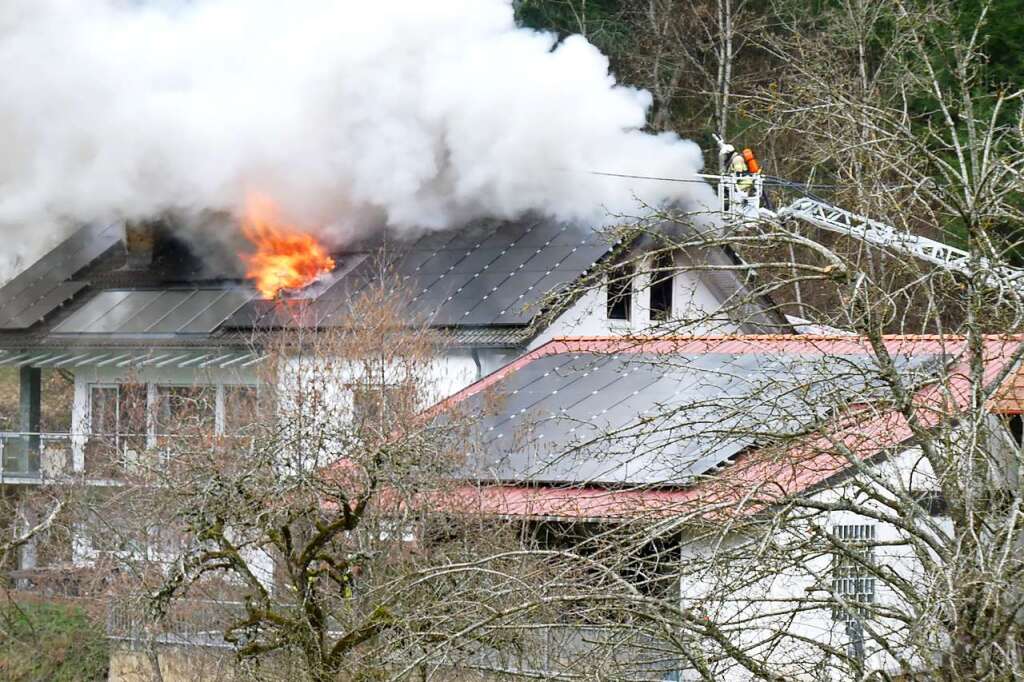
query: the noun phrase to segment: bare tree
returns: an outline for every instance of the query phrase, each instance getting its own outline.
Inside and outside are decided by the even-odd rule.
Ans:
[[[293,670],[313,680],[382,676],[442,643],[443,653],[427,657],[433,666],[451,666],[465,654],[495,647],[501,638],[490,632],[485,643],[472,628],[461,638],[455,635],[491,601],[500,603],[500,591],[483,600],[484,575],[515,575],[515,571],[496,558],[487,571],[453,568],[513,539],[496,524],[473,514],[449,515],[437,500],[449,497],[452,479],[466,453],[464,416],[448,412],[443,424],[421,417],[421,410],[438,399],[435,382],[441,340],[426,328],[409,323],[394,286],[377,286],[350,303],[344,322],[327,331],[301,325],[253,340],[265,357],[258,384],[223,407],[234,415],[222,436],[203,421],[202,394],[182,388],[170,422],[161,425],[160,457],[139,470],[138,488],[128,493],[139,530],[157,528],[159,537],[150,536],[151,551],[139,565],[170,566],[169,572],[135,569],[132,581],[136,589],[150,587],[158,614],[169,619],[208,614],[207,638],[220,632],[242,661],[259,662],[270,678]],[[281,309],[281,315],[305,319],[306,311]],[[111,523],[125,534],[133,523]],[[192,637],[202,639],[202,628],[193,628]]]
[[[577,623],[597,624],[624,634],[620,641],[699,679],[879,679],[1012,680],[1024,674],[1022,656],[1021,469],[1020,408],[1013,387],[1022,356],[1020,284],[1004,266],[1017,247],[1011,237],[1021,224],[1022,94],[1016,87],[988,88],[982,52],[985,14],[966,32],[950,7],[930,4],[849,2],[815,18],[778,8],[784,23],[764,45],[790,71],[777,88],[744,98],[784,142],[800,136],[788,169],[804,169],[811,184],[827,169],[837,203],[905,230],[960,237],[970,256],[966,274],[955,273],[791,223],[741,217],[710,228],[664,229],[670,214],[637,229],[647,240],[632,272],[650,271],[651,251],[697,254],[725,247],[739,251],[745,261],[726,266],[697,258],[675,267],[695,273],[730,270],[746,282],[721,310],[653,324],[634,339],[638,364],[651,363],[691,388],[627,430],[596,437],[608,453],[628,450],[627,442],[667,443],[696,427],[701,448],[678,464],[680,470],[742,438],[750,447],[683,486],[664,480],[674,495],[649,495],[661,504],[593,527],[558,557],[548,599],[559,585]],[[796,284],[814,293],[805,304],[816,320],[850,336],[769,342],[750,352],[772,371],[729,365],[707,373],[685,351],[645,354],[650,335],[671,340],[729,319],[742,323],[756,305],[787,307]],[[634,569],[674,561],[680,582],[678,591],[651,591],[659,573]],[[601,670],[616,679],[645,679],[650,669],[608,660]],[[748,388],[739,396],[714,393],[723,372]],[[738,352],[729,340],[704,339],[710,351]],[[598,647],[576,671],[583,676],[609,647]],[[635,450],[635,462],[648,461],[650,450]]]
[[[635,7],[628,15],[629,24],[635,37],[636,47],[626,58],[631,68],[627,78],[650,89],[655,99],[653,127],[660,130],[677,128],[681,113],[692,121],[693,111],[682,111],[678,104],[683,99],[692,107],[703,108],[702,103],[710,103],[710,125],[719,136],[726,137],[730,131],[730,119],[735,115],[734,96],[738,78],[745,87],[764,78],[765,64],[756,58],[741,60],[740,53],[750,49],[750,41],[764,24],[763,16],[750,8],[747,0],[716,0],[712,2],[680,2],[676,0],[651,0]]]

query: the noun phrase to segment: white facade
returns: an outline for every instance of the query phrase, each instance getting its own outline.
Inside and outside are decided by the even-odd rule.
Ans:
[[[606,285],[586,289],[572,305],[561,313],[539,334],[530,343],[531,350],[559,337],[639,335],[663,322],[652,319],[650,303],[650,262],[646,262],[632,278],[632,297],[629,319],[609,319],[607,308],[608,291]],[[740,332],[738,325],[724,315],[716,316],[724,304],[700,276],[698,271],[681,269],[674,274],[672,284],[672,309],[669,319],[676,322],[670,326],[673,333],[684,334],[731,334]],[[681,268],[692,267],[692,263],[686,254],[675,254],[676,265]]]
[[[751,647],[766,658],[771,670],[793,680],[845,679],[824,658],[820,645],[848,652],[860,640],[865,668],[895,674],[902,672],[894,653],[914,667],[910,639],[916,634],[900,619],[871,616],[861,618],[813,604],[853,588],[871,593],[870,603],[913,615],[913,606],[892,586],[898,579],[925,589],[930,579],[911,545],[920,537],[931,536],[943,543],[953,535],[952,521],[924,505],[912,519],[877,500],[904,493],[920,500],[939,490],[931,467],[919,448],[913,447],[873,464],[861,464],[865,470],[822,490],[806,495],[806,507],[797,502],[792,515],[807,514],[803,520],[790,520],[780,527],[764,523],[772,537],[726,532],[712,542],[704,538],[684,545],[680,583],[681,607],[709,609],[708,617],[730,628],[735,643]],[[893,582],[880,579],[854,564],[858,583],[837,581],[836,563],[844,555],[829,544],[828,535],[843,537],[842,547],[870,546],[870,564],[897,577]],[[734,662],[720,664],[718,680],[752,680],[751,673]],[[757,647],[782,631],[790,635],[771,650]],[[857,510],[815,510],[814,504],[833,506],[843,502],[852,503]],[[900,523],[914,523],[914,535],[885,519],[898,519]],[[692,571],[687,562],[695,566],[718,566],[720,570]],[[820,660],[820,668],[812,674],[806,663]],[[893,502],[897,510],[905,510],[905,503]],[[856,596],[844,597],[853,606]],[[775,547],[759,552],[757,547]]]

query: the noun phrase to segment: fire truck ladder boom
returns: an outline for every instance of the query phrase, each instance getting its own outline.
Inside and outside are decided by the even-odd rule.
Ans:
[[[719,201],[723,214],[730,214],[741,220],[759,219],[783,222],[792,219],[800,220],[824,230],[843,235],[901,255],[908,255],[964,276],[971,276],[972,265],[987,273],[985,279],[986,284],[999,290],[1012,289],[1017,296],[1024,298],[1024,270],[996,263],[984,257],[973,260],[968,252],[929,238],[915,235],[878,221],[858,215],[814,198],[802,197],[779,209],[773,210],[764,206],[764,177],[751,149],[743,149],[741,154],[734,147],[715,134],[721,164],[726,173],[722,175],[701,175],[706,179],[718,178]]]
[[[822,229],[844,235],[898,253],[912,256],[921,260],[966,276],[970,274],[970,256],[968,252],[935,240],[898,230],[891,226],[811,198],[801,198],[775,212],[762,208],[760,213],[783,220],[793,218],[798,219]],[[991,267],[991,274],[986,278],[989,285],[999,288],[1009,285],[1024,295],[1024,270],[1003,265],[995,266],[983,257],[978,263],[982,268]]]
[[[844,235],[884,248],[905,253],[944,268],[967,274],[970,255],[965,251],[931,239],[899,231],[889,225],[858,215],[823,202],[807,198],[801,198],[776,212],[778,219],[796,218],[825,230]]]

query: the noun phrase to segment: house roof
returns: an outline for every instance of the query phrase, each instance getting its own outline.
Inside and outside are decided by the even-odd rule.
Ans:
[[[423,319],[435,327],[450,329],[454,342],[469,345],[519,346],[529,338],[528,327],[541,309],[541,301],[586,273],[613,247],[605,235],[581,226],[534,217],[512,221],[481,221],[459,229],[429,232],[414,240],[384,239],[353,252],[336,254],[337,268],[329,277],[280,303],[259,300],[235,267],[217,266],[238,259],[231,253],[213,254],[205,265],[191,244],[172,238],[167,249],[155,254],[153,266],[135,271],[126,268],[120,226],[85,226],[0,289],[0,346],[11,347],[37,341],[53,345],[107,344],[112,342],[228,338],[256,329],[300,324],[327,327],[342,323],[348,304],[386,268],[396,280],[395,288],[408,298],[410,319]]]
[[[585,227],[534,216],[511,221],[484,220],[456,229],[424,233],[416,239],[379,238],[335,257],[337,268],[323,280],[278,302],[261,301],[242,276],[239,260],[230,245],[211,239],[199,244],[169,235],[159,242],[151,265],[138,270],[127,267],[119,225],[87,225],[0,289],[0,348],[31,350],[37,346],[66,347],[168,343],[246,345],[253,330],[298,325],[328,327],[345,323],[349,304],[386,270],[395,280],[396,294],[408,299],[408,316],[449,331],[456,344],[508,347],[524,345],[536,331],[534,321],[547,305],[565,306],[572,298],[557,294],[589,272],[615,247],[606,234]],[[724,300],[742,287],[735,272],[703,274]]]
[[[876,380],[856,380],[870,371],[873,352],[865,338],[844,336],[743,336],[633,340],[605,338],[557,339],[460,392],[436,408],[441,414],[463,403],[472,411],[482,396],[518,390],[495,418],[484,418],[483,452],[509,461],[489,485],[479,474],[446,503],[512,516],[611,518],[651,514],[712,513],[715,509],[742,507],[751,509],[820,484],[865,460],[904,444],[913,435],[905,418],[883,401]],[[914,399],[922,425],[932,427],[969,405],[969,378],[964,339],[923,336],[886,336],[884,346],[915,388]],[[570,396],[565,415],[545,415],[521,429],[511,448],[492,435],[491,427],[516,417],[524,394],[543,405],[558,387],[605,377],[617,382],[622,368],[645,364],[665,371],[659,382],[676,383],[681,390],[669,397],[665,391],[598,391],[591,400],[608,408],[604,416],[581,419]],[[985,339],[984,383],[995,392],[988,406],[994,412],[1021,411],[1015,368],[1024,349],[1024,336],[992,336]],[[594,480],[596,469],[623,473],[623,448],[616,443],[651,447],[631,452],[646,475]],[[771,425],[772,439],[765,431],[744,426],[744,413]],[[694,393],[694,374],[703,375],[708,394]],[[580,442],[570,431],[582,425],[592,442]],[[521,452],[541,441],[547,441],[532,459]],[[845,402],[849,408],[834,416],[820,409],[839,407]],[[550,463],[559,474],[546,478],[544,465]],[[609,419],[617,411],[630,417]],[[809,389],[797,397],[798,384]]]
[[[427,233],[411,243],[379,243],[374,254],[353,263],[312,301],[304,319],[325,327],[345,321],[347,309],[354,296],[374,281],[375,273],[383,270],[379,254],[409,300],[409,314],[440,327],[529,325],[537,313],[541,300],[578,279],[609,251],[611,245],[606,235],[581,226],[537,217],[529,217],[514,221],[480,221],[458,229]],[[255,301],[241,310],[229,323],[258,326],[279,324],[266,302]]]
[[[88,286],[86,282],[73,279],[75,275],[121,240],[121,228],[115,225],[91,224],[82,227],[73,235],[5,284],[0,290],[0,329],[13,330],[27,329],[48,315]]]

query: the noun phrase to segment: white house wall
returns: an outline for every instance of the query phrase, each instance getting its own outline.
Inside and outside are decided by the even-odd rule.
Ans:
[[[649,272],[640,272],[634,277],[630,320],[615,320],[607,318],[607,291],[604,285],[587,288],[570,307],[555,318],[530,344],[530,349],[538,347],[554,338],[570,336],[610,336],[638,334],[660,323],[651,321],[649,301]],[[739,332],[739,326],[727,319],[715,319],[714,313],[722,308],[722,301],[701,278],[699,272],[682,269],[673,277],[673,297],[671,319],[681,322],[694,321],[694,325],[677,324],[672,327],[677,333],[696,334],[709,333],[726,334]],[[690,262],[683,255],[675,260],[684,269]]]
[[[769,615],[786,608],[815,593],[815,584],[831,585],[831,555],[826,552],[799,565],[781,569],[734,594],[735,600],[726,606],[712,596],[718,579],[734,586],[736,580],[764,573],[764,564],[755,551],[748,554],[750,565],[745,567],[733,561],[722,567],[721,575],[691,575],[686,569],[687,556],[711,556],[713,544],[698,544],[685,547],[680,592],[684,609],[699,604],[707,610],[710,618],[719,618],[723,623],[742,611],[746,624],[738,638],[748,646],[782,629],[806,641],[829,645],[843,651],[849,640],[844,624],[833,620],[829,609],[806,610],[794,617]],[[919,449],[912,448],[871,468],[873,473],[892,486],[914,482],[913,491],[919,493],[932,489],[930,470]],[[815,680],[806,669],[807,658],[821,659],[820,651],[812,646],[789,639],[769,655],[773,669],[790,679]],[[834,511],[816,515],[813,522],[827,534],[837,525],[873,525],[877,544],[905,539],[905,534],[892,525],[856,513]],[[874,546],[875,564],[888,566],[911,583],[924,580],[922,566],[907,546]],[[891,514],[889,510],[870,500],[849,480],[809,497],[823,503],[856,498],[858,504]],[[865,636],[866,663],[871,668],[898,672],[896,661]],[[888,634],[889,644],[899,651],[901,639],[910,635],[897,621],[880,622],[875,618],[868,625]],[[881,581],[875,580],[875,604],[898,605],[901,598]],[[807,542],[808,531],[789,526],[790,530],[776,531],[775,543]],[[943,517],[932,517],[923,512],[921,523],[934,523],[934,532],[942,536],[952,531],[950,519]],[[724,665],[719,672],[721,680],[750,680],[750,672],[735,666],[727,669]],[[743,543],[761,543],[765,538],[740,537],[732,533],[721,539],[723,548],[734,548]],[[863,474],[858,480],[867,482]]]

